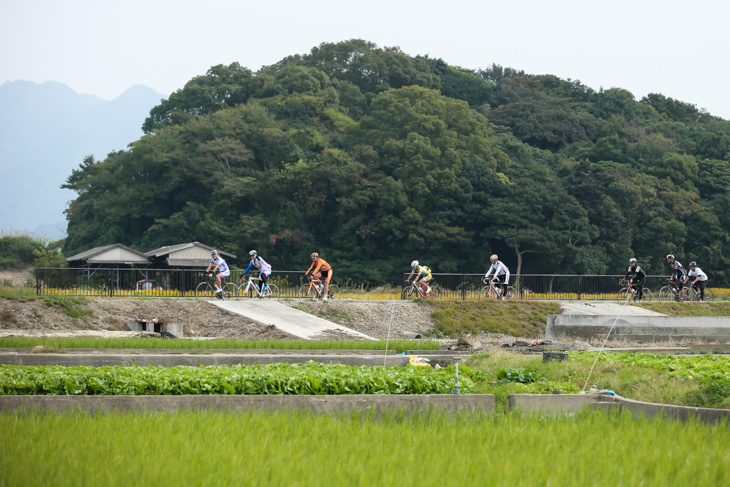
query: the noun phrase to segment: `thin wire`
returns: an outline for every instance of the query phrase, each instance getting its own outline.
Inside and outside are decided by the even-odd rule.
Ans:
[[[393,301],[392,310],[391,308],[391,313],[388,325],[388,332],[386,340],[386,344],[384,356],[384,362],[383,366],[385,367],[386,365],[387,355],[389,343],[389,339],[390,335],[392,319],[395,307],[395,301]]]
[[[586,388],[598,359],[604,348],[610,335],[612,332],[619,317],[618,315],[617,315],[608,333],[605,338],[603,343],[596,356],[592,366],[590,370],[583,388],[581,392],[585,392]],[[630,300],[631,294],[629,295],[623,306],[626,306]]]

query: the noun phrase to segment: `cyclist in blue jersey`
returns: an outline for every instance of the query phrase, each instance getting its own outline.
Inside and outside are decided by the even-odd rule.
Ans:
[[[230,270],[224,259],[220,257],[218,251],[215,249],[211,251],[211,257],[212,259],[205,272],[211,272],[216,273],[216,294],[220,296],[224,293],[221,287],[223,277],[224,278],[230,275]]]

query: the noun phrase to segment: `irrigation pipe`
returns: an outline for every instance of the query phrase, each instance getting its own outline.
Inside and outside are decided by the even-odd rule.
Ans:
[[[386,366],[389,341],[391,329],[392,320],[395,307],[395,301],[393,301],[393,305],[391,309],[391,312],[388,324],[388,332],[386,340],[386,344],[384,356],[384,362],[383,366],[385,367]]]
[[[608,339],[614,328],[619,316],[617,315],[608,333],[605,338],[601,347],[596,355],[595,359],[590,370],[585,382],[582,392],[585,392],[586,388],[598,359],[606,344]],[[623,305],[624,306],[628,305],[628,303],[631,297],[631,293],[629,291],[627,299]]]

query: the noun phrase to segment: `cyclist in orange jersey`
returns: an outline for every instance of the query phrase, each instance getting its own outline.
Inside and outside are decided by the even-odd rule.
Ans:
[[[329,284],[333,274],[333,269],[326,261],[319,257],[318,252],[313,252],[311,255],[312,263],[304,275],[305,276],[314,268],[312,272],[313,277],[324,281],[324,294],[323,299],[326,301],[329,293]]]

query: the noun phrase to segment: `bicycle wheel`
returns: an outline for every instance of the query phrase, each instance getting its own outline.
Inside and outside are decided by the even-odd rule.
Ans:
[[[332,283],[329,287],[328,299],[338,299],[341,297],[341,293],[339,287],[336,285],[332,285]]]
[[[643,288],[642,291],[642,302],[651,302],[653,299],[653,294],[651,290],[647,288]]]
[[[704,291],[704,301],[714,301],[715,297],[713,292],[711,289],[707,288]]]
[[[301,298],[312,299],[316,299],[318,296],[317,290],[307,284],[308,285],[303,285],[299,287],[298,293],[298,297]]]
[[[408,299],[412,299],[419,296],[418,295],[412,286],[407,286],[405,287],[404,287],[401,293],[401,299],[406,300]]]
[[[224,297],[226,299],[230,299],[238,296],[238,290],[237,286],[233,283],[232,282],[228,282],[223,285]]]
[[[280,297],[280,293],[279,289],[276,285],[272,284],[269,284],[267,289],[262,293],[262,298],[267,299],[279,299]]]
[[[674,294],[671,289],[667,286],[664,286],[659,290],[658,295],[658,300],[662,302],[670,302],[674,300]]]
[[[195,297],[201,299],[211,299],[215,298],[215,293],[213,287],[207,282],[202,282],[196,287],[195,292]]]

